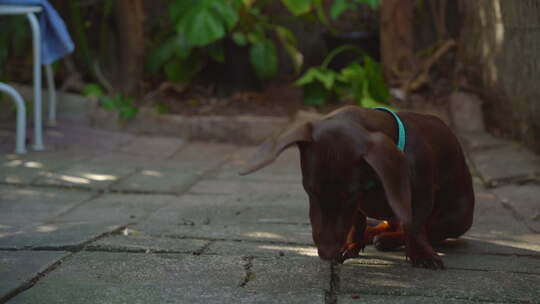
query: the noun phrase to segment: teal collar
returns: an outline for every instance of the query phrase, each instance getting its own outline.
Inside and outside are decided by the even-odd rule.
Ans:
[[[391,114],[394,118],[396,122],[398,129],[398,137],[397,146],[399,150],[403,152],[405,148],[406,140],[406,131],[405,127],[403,123],[397,114],[393,111],[387,108],[383,107],[378,107],[374,109],[378,110],[385,111]]]

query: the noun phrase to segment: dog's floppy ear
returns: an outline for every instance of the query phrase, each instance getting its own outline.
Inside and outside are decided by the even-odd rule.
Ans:
[[[412,220],[411,193],[411,184],[407,162],[403,153],[399,151],[394,142],[387,136],[379,132],[374,132],[369,134],[366,148],[363,157],[374,170],[377,174],[382,182],[385,192],[387,200],[397,219],[404,225],[409,226]]]
[[[273,162],[279,155],[283,151],[290,146],[298,142],[307,142],[312,141],[312,124],[309,122],[302,122],[287,129],[276,137],[270,138],[263,143],[249,161],[247,166],[238,173],[241,175],[246,175],[262,168]]]

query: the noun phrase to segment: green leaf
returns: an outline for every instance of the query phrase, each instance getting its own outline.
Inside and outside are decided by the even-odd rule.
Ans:
[[[267,39],[265,34],[265,30],[262,25],[263,24],[258,23],[253,25],[253,27],[250,32],[247,33],[247,38],[249,42],[249,43],[254,44],[259,43],[262,41]]]
[[[87,85],[86,85],[84,89],[83,90],[83,95],[91,97],[89,96],[91,96],[100,98],[103,94],[103,92],[101,88],[98,84],[92,83]]]
[[[196,46],[204,46],[225,36],[226,32],[230,30],[235,26],[239,19],[238,15],[230,1],[216,0],[199,0],[195,1],[181,0],[181,2],[191,2],[192,6],[181,6],[187,11],[176,14],[178,21],[176,29],[181,34],[191,43]]]
[[[330,10],[330,14],[331,18],[335,20],[345,11],[349,9],[354,8],[354,6],[349,3],[349,0],[335,0],[335,1],[332,5]]]
[[[333,90],[334,84],[338,77],[338,74],[334,71],[326,68],[320,67],[312,67],[294,83],[297,85],[302,86],[318,82],[322,84],[327,90]]]
[[[359,4],[365,4],[369,5],[372,9],[377,9],[380,5],[380,0],[335,0],[335,1],[332,5],[330,10],[330,14],[331,18],[335,20],[339,18],[343,12],[344,13],[347,10],[357,8],[355,7]],[[352,1],[356,2],[354,3],[350,2]]]
[[[172,1],[169,7],[169,14],[174,23],[178,23],[185,15],[186,13],[190,11],[190,9],[197,6],[200,1],[201,0],[174,0],[176,1]]]
[[[225,36],[225,27],[218,18],[216,18],[210,11],[203,9],[194,10],[186,14],[185,18],[180,21],[177,27],[178,32],[184,34],[189,42],[196,46],[204,46]]]
[[[303,54],[298,50],[296,38],[290,30],[283,26],[276,25],[274,28],[278,37],[278,38],[291,59],[294,68],[296,73],[299,73],[303,64]]]
[[[108,96],[105,96],[101,98],[101,105],[107,110],[114,110],[116,107],[116,101],[115,99]]]
[[[372,9],[377,9],[380,5],[380,1],[382,0],[355,0],[356,2],[365,4],[369,5]]]
[[[309,12],[312,8],[312,0],[282,0],[282,2],[288,9],[293,15],[298,16]]]
[[[348,83],[353,83],[364,82],[366,77],[366,73],[364,67],[360,66],[358,63],[354,62],[345,67],[341,70],[338,77],[340,81],[342,81]]]
[[[320,106],[325,104],[327,99],[330,97],[331,92],[324,87],[321,83],[311,83],[303,87],[303,103],[308,106]]]
[[[175,54],[181,57],[185,57],[189,56],[189,52],[191,51],[191,47],[179,45],[179,37],[175,36],[164,43],[164,44],[150,52],[146,66],[148,70],[152,73],[156,72],[167,62],[172,58]]]
[[[277,73],[277,55],[275,47],[273,42],[268,39],[264,39],[252,45],[250,49],[250,60],[258,76],[262,79],[267,79],[273,76]]]
[[[123,104],[119,106],[118,110],[120,118],[125,120],[130,119],[133,117],[138,113],[138,109],[135,107],[129,104]]]
[[[235,43],[240,46],[244,46],[247,45],[248,41],[246,36],[244,33],[240,32],[235,32],[232,34],[232,38]]]
[[[226,30],[229,31],[234,27],[239,20],[239,17],[237,11],[240,7],[237,1],[212,0],[211,3],[211,7],[214,14],[220,18],[222,22],[226,25]]]
[[[366,74],[366,78],[369,83],[369,91],[371,95],[375,99],[383,103],[387,102],[390,96],[389,90],[385,82],[381,66],[371,58],[368,56],[364,56],[364,62]]]

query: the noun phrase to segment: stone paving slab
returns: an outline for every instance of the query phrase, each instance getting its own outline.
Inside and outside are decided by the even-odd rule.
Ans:
[[[86,161],[88,162],[80,162],[66,168],[53,172],[47,172],[33,182],[37,185],[73,186],[95,189],[106,189],[123,177],[135,172],[136,169],[128,166],[127,167],[115,166],[107,166]]]
[[[63,121],[53,128],[47,128],[44,133],[44,145],[47,150],[78,149],[82,148],[87,150],[104,152],[108,151],[112,151],[132,141],[137,136],[132,134],[119,132],[113,132],[90,128],[71,122]]]
[[[349,294],[355,293],[377,295],[438,297],[442,298],[515,303],[524,302],[535,303],[540,296],[540,291],[537,287],[540,283],[540,276],[536,274],[511,273],[500,271],[473,271],[448,269],[444,271],[437,271],[408,267],[385,266],[381,265],[372,266],[344,265],[340,272],[340,282],[341,292]]]
[[[61,151],[56,153],[48,152],[32,152],[25,155],[6,154],[0,155],[0,181],[12,184],[28,184],[43,175],[65,168],[91,156],[88,152]]]
[[[122,194],[104,194],[82,204],[59,217],[54,218],[54,223],[71,222],[108,222],[122,225],[134,222],[138,219],[144,218],[161,207],[176,202],[177,197],[169,195],[144,195]]]
[[[121,191],[137,191],[160,192],[166,192],[171,193],[175,192],[179,193],[184,191],[204,175],[205,170],[200,168],[194,169],[161,169],[148,169],[140,170],[115,184],[111,186],[111,189]]]
[[[83,202],[91,198],[93,194],[88,192],[71,190],[59,191],[54,189],[38,188],[28,188],[12,186],[0,186],[0,217],[0,236],[2,231],[10,227],[19,228],[37,225],[63,213]]]
[[[508,142],[502,139],[495,137],[489,133],[481,132],[470,132],[466,133],[461,133],[459,137],[462,142],[464,147],[469,151],[476,151],[492,149],[496,148],[500,148],[508,145]]]
[[[242,178],[248,179],[260,172],[262,173],[282,175],[287,174],[298,174],[300,177],[301,171],[299,150],[295,147],[291,147],[283,152],[274,162],[258,171]],[[232,171],[236,173],[245,167],[258,149],[258,147],[246,147],[237,151],[231,155],[230,162],[223,168]]]
[[[85,250],[98,251],[113,251],[136,252],[156,252],[165,253],[169,252],[174,253],[192,253],[201,251],[204,247],[208,245],[209,241],[188,239],[162,238],[143,235],[138,235],[135,233],[125,235],[116,235],[101,239],[87,246]]]
[[[467,304],[480,303],[476,301],[462,300],[444,298],[434,297],[405,296],[397,296],[375,295],[364,294],[358,293],[343,295],[338,296],[338,304],[353,304],[357,303],[376,304],[437,304],[441,303],[448,304]],[[494,301],[489,303],[495,303]]]
[[[237,146],[228,144],[208,143],[202,143],[192,142],[184,148],[175,153],[170,159],[173,162],[177,161],[195,163],[207,163],[221,162],[228,159],[234,152],[238,150]]]
[[[540,185],[530,184],[532,185],[510,185],[495,189],[493,191],[501,200],[505,205],[512,209],[516,216],[520,219],[531,229],[536,233],[540,233]]]
[[[308,224],[308,208],[307,203],[302,201],[299,196],[286,194],[259,194],[254,197],[228,195],[184,195],[172,204],[158,210],[143,221],[137,224],[134,229],[147,234],[197,238],[249,240],[260,240],[296,242],[302,244],[311,243],[311,228]]]
[[[462,270],[491,271],[499,271],[540,275],[540,255],[531,257],[527,256],[507,255],[471,254],[467,254],[455,252],[441,252],[440,248],[436,247],[434,248],[440,254],[447,269]],[[391,266],[412,267],[409,261],[405,257],[404,249],[390,252],[384,252],[378,251],[372,246],[368,246],[359,258],[346,260],[344,265],[352,265]]]
[[[134,227],[134,229],[142,231],[143,233],[160,236],[166,236],[184,238],[213,239],[218,240],[239,240],[256,241],[275,242],[305,245],[312,245],[311,227],[307,226],[293,225],[278,225],[264,224],[222,225],[209,225],[193,226],[189,225],[179,226],[162,226],[146,225],[142,224]]]
[[[469,231],[465,234],[465,238],[475,241],[467,244],[470,245],[461,249],[457,248],[455,250],[473,253],[512,254],[538,254],[540,251],[540,235],[532,232],[526,227],[524,223],[514,218],[511,211],[504,207],[499,199],[492,191],[477,189],[476,194],[476,200],[474,220],[473,225]]]
[[[109,153],[99,154],[92,158],[91,161],[101,165],[128,167],[135,168],[138,170],[150,170],[173,169],[178,169],[189,168],[187,169],[201,168],[201,164],[196,164],[174,161],[164,158],[151,157],[142,155],[130,154],[130,153],[114,151]]]
[[[254,259],[249,270],[251,274],[250,279],[245,286],[246,292],[261,293],[271,296],[272,302],[279,303],[324,303],[325,295],[325,291],[330,290],[330,263],[320,262],[319,258],[291,257],[289,258],[278,258]]]
[[[309,224],[308,213],[308,204],[304,194],[299,195],[286,193],[244,193],[239,195],[223,195],[189,194],[170,198],[171,203],[152,214],[148,219],[149,224],[160,226],[191,226],[215,224],[238,224],[242,223],[263,224],[278,224],[282,223],[296,225]]]
[[[495,186],[502,181],[515,178],[532,176],[540,171],[540,157],[516,145],[508,145],[504,147],[473,152],[470,155],[475,165],[477,171],[488,184]]]
[[[69,254],[70,253],[59,251],[0,251],[0,300],[15,289],[28,282],[37,275],[42,272],[55,263]]]
[[[230,180],[245,182],[262,182],[294,184],[302,187],[302,181],[301,172],[299,171],[296,173],[281,173],[279,174],[266,172],[263,168],[262,170],[256,172],[249,175],[243,176],[239,176],[238,171],[230,170],[223,170],[213,177],[216,179],[223,180]]]
[[[244,262],[240,257],[226,257],[181,255],[175,254],[140,254],[118,253],[83,252],[74,256],[65,262],[53,272],[41,280],[31,289],[17,296],[8,303],[145,303],[236,303],[239,286],[245,277]]]
[[[251,242],[239,241],[219,241],[215,242],[212,242],[204,252],[204,254],[219,255],[225,256],[232,255],[244,255],[258,257],[311,257],[317,260],[319,260],[316,247],[307,245],[280,244],[272,243]]]
[[[181,139],[177,139],[170,137],[146,136],[138,136],[133,140],[125,145],[121,146],[118,150],[132,154],[141,155],[152,157],[165,158],[170,157],[176,152],[183,146],[185,145],[185,141]]]
[[[257,194],[279,193],[298,194],[305,193],[301,183],[269,183],[249,181],[229,180],[207,179],[196,184],[190,191],[193,193],[207,194],[224,195],[232,195],[244,193],[259,193]]]
[[[104,234],[112,232],[121,227],[116,223],[93,222],[67,222],[65,223],[55,223],[43,224],[32,227],[28,227],[5,233],[0,238],[0,249],[28,249],[32,248],[49,249],[54,249],[75,248]]]

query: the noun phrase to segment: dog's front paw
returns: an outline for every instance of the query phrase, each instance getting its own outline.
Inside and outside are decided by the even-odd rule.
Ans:
[[[359,253],[364,250],[365,246],[364,244],[360,243],[347,243],[342,250],[341,255],[341,262],[345,261],[346,259],[355,258],[359,257]]]
[[[421,254],[415,254],[417,253],[411,254],[409,251],[408,256],[408,257],[413,267],[419,267],[436,270],[439,269],[446,269],[442,260],[437,254],[438,253],[428,254],[427,253]]]

